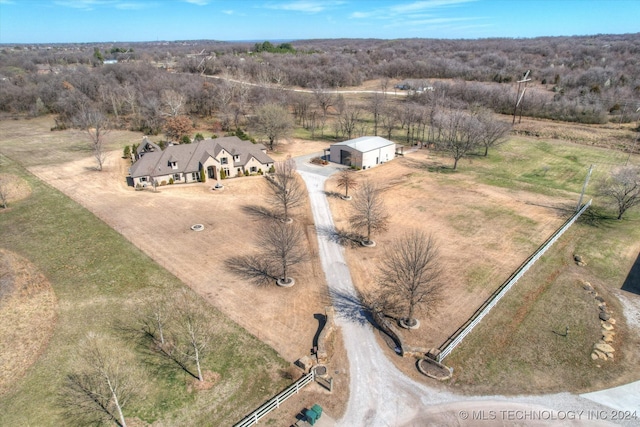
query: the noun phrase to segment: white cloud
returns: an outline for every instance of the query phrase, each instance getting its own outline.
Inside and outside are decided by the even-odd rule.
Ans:
[[[207,0],[183,0],[184,2],[200,6],[204,6],[208,4],[211,1]]]
[[[342,1],[325,1],[303,0],[299,1],[293,1],[285,3],[271,3],[264,6],[269,9],[309,13],[318,13],[345,3]]]
[[[367,11],[361,11],[353,12],[349,17],[356,19],[386,19],[400,15],[405,16],[423,12],[429,12],[434,13],[443,8],[478,1],[476,0],[421,0],[408,3],[398,4],[384,8],[375,9]]]
[[[90,11],[100,7],[112,7],[123,10],[138,10],[156,6],[158,4],[142,1],[132,1],[110,0],[58,0],[53,3],[59,6],[68,7],[83,10]]]

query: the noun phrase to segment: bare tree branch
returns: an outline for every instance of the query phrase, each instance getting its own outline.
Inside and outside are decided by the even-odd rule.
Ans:
[[[126,422],[123,411],[129,402],[136,394],[138,387],[134,368],[121,349],[96,334],[90,333],[80,345],[76,362],[76,369],[68,375],[64,389],[60,395],[60,403],[63,409],[68,416],[79,422],[88,423],[103,421],[111,421],[122,427],[126,427]]]
[[[266,175],[267,182],[269,186],[270,193],[269,201],[277,208],[281,210],[283,221],[290,221],[289,212],[292,209],[301,205],[305,199],[306,192],[300,180],[295,172],[296,168],[295,161],[289,156],[285,161],[275,162],[275,172],[272,176]]]
[[[416,307],[423,306],[433,307],[441,300],[442,284],[439,280],[442,273],[437,246],[433,237],[425,235],[422,231],[414,231],[393,242],[382,261],[378,278],[380,292],[378,301],[384,311],[402,313],[403,318],[409,324],[415,324],[414,314]]]
[[[613,172],[610,177],[600,182],[598,188],[598,194],[613,203],[617,210],[617,219],[621,220],[626,211],[640,204],[640,167],[632,166],[621,168]]]
[[[383,231],[387,229],[388,219],[389,216],[380,195],[380,191],[371,181],[365,180],[361,185],[355,196],[352,206],[352,214],[350,217],[350,224],[357,230],[366,230],[366,237],[365,244],[371,243],[371,231]]]

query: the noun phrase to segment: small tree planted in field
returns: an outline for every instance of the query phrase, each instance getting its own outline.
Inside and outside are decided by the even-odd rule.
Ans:
[[[105,138],[111,128],[110,120],[101,112],[90,107],[83,106],[80,111],[76,116],[74,120],[75,124],[86,131],[90,139],[90,145],[93,155],[97,162],[97,170],[102,171],[107,155]]]
[[[346,169],[342,171],[338,174],[337,184],[338,188],[345,188],[345,194],[343,199],[350,200],[351,198],[348,193],[350,188],[352,189],[356,189],[358,184],[355,173],[352,169]]]
[[[305,261],[308,256],[304,249],[303,242],[303,234],[300,228],[295,224],[289,224],[276,220],[272,220],[260,229],[258,240],[261,250],[258,254],[235,257],[227,260],[227,265],[230,270],[258,285],[264,285],[275,282],[281,286],[291,286],[295,280],[290,276],[292,270],[296,265]]]
[[[414,231],[393,242],[382,261],[378,278],[381,298],[384,302],[386,311],[399,315],[403,323],[410,327],[417,325],[418,323],[414,316],[415,309],[421,306],[433,307],[440,301],[443,283],[439,280],[442,272],[439,259],[439,254],[435,240],[432,235],[427,236],[422,231]]]
[[[617,211],[617,218],[619,221],[628,210],[640,204],[640,167],[632,166],[621,168],[613,172],[610,176],[599,183],[598,190],[598,194],[602,197],[610,201],[615,207]]]
[[[123,411],[131,399],[135,397],[140,386],[135,374],[135,367],[120,347],[91,332],[80,345],[74,365],[74,371],[67,375],[65,386],[60,394],[60,403],[66,415],[77,423],[86,425],[107,422],[113,422],[122,427],[126,427],[126,422]]]
[[[290,156],[284,161],[276,162],[273,175],[268,177],[267,181],[270,192],[269,200],[272,205],[281,210],[282,216],[282,220],[289,222],[290,220],[289,214],[291,209],[300,206],[303,202],[306,193],[300,181],[295,172],[296,168],[295,162]]]
[[[387,229],[388,219],[389,216],[380,195],[380,190],[370,181],[366,180],[361,184],[354,198],[350,220],[353,227],[357,230],[364,230],[367,236],[363,242],[364,246],[371,246],[375,243],[371,239],[371,235],[372,231],[383,231]]]

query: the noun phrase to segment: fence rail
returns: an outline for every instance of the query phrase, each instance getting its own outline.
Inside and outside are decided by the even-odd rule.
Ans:
[[[524,274],[557,240],[580,216],[591,204],[591,200],[588,201],[557,230],[529,257],[510,276],[483,304],[470,318],[439,347],[440,352],[436,357],[437,362],[442,362],[453,350],[473,329]]]
[[[299,392],[299,390],[314,380],[314,372],[312,369],[311,372],[305,375],[286,389],[265,403],[257,409],[248,415],[241,421],[234,425],[234,427],[246,427],[254,425],[258,423],[258,421],[272,411],[276,409],[285,401],[290,397]]]

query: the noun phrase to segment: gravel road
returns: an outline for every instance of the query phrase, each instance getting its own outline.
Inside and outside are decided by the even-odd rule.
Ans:
[[[622,420],[615,419],[624,416],[613,409],[577,395],[562,393],[550,395],[509,397],[499,396],[463,396],[441,391],[416,382],[402,374],[385,356],[377,343],[371,326],[360,309],[358,300],[344,256],[343,248],[329,238],[331,231],[335,229],[324,189],[325,180],[342,166],[332,164],[323,167],[309,164],[308,160],[316,155],[297,158],[298,171],[307,185],[316,228],[323,231],[318,233],[319,252],[322,265],[337,314],[336,324],[341,327],[350,364],[350,396],[345,415],[338,422],[338,426],[371,426],[486,425],[640,425],[640,419],[630,416]],[[632,394],[621,407],[631,409],[639,405],[637,395]],[[640,407],[636,415],[640,418]]]

